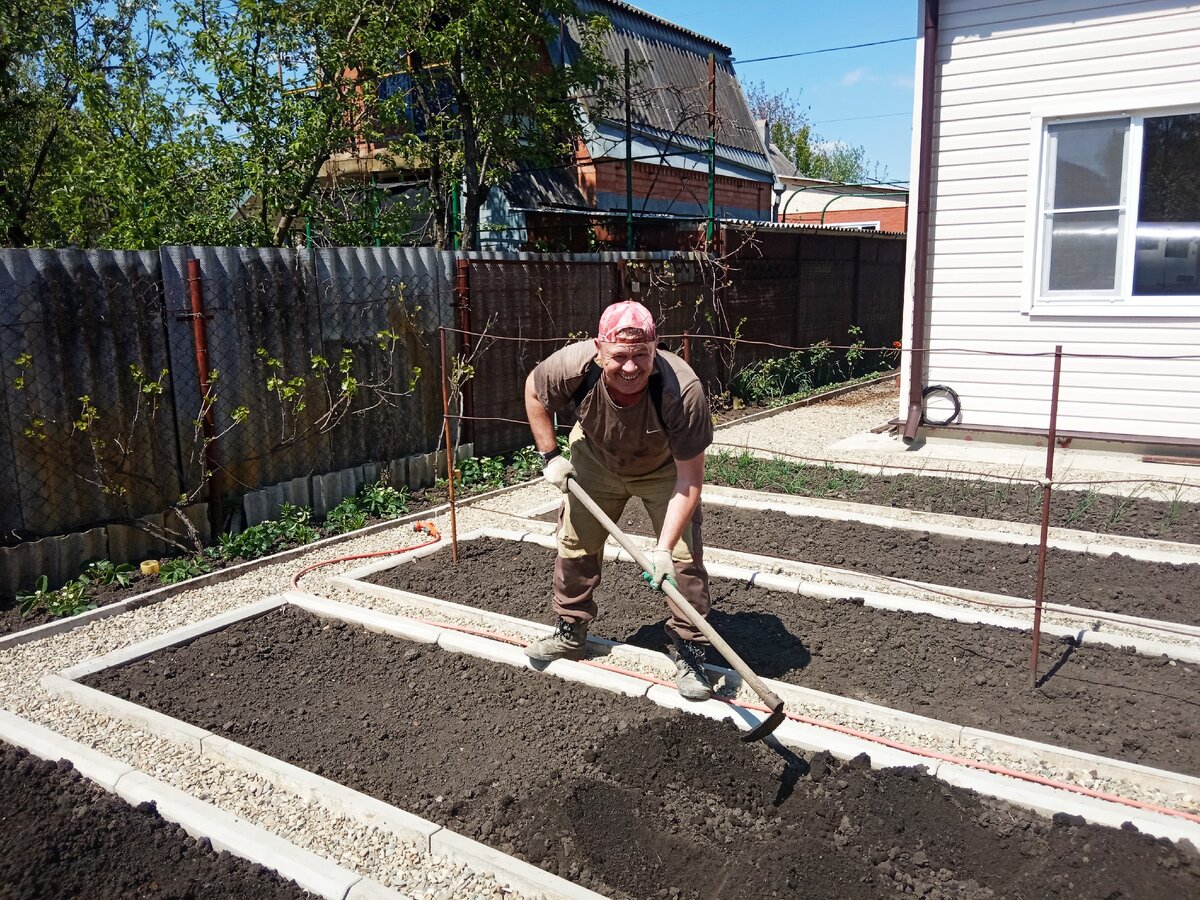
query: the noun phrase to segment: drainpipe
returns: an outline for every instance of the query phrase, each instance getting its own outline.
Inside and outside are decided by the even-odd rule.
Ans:
[[[902,433],[904,443],[913,443],[921,421],[923,377],[926,366],[927,274],[929,242],[928,238],[931,188],[933,115],[938,37],[938,0],[923,0],[924,17],[920,141],[917,182],[917,212],[915,226],[912,333],[909,357],[909,384],[908,409]]]

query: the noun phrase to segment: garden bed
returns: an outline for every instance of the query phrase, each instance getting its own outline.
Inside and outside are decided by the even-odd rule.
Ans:
[[[752,553],[883,576],[1032,599],[1034,595],[1038,550],[1037,544],[1014,544],[966,539],[932,533],[806,516],[792,516],[779,511],[739,509],[719,504],[705,504],[703,511],[703,531],[706,543]],[[1050,548],[1047,553],[1044,595],[1047,602],[1200,626],[1200,603],[1195,595],[1200,581],[1200,565],[1143,561],[1117,554],[1101,556]],[[629,502],[618,525],[630,533],[652,535],[651,521],[640,501]],[[554,521],[556,512],[542,518]]]
[[[67,762],[46,762],[0,742],[0,828],[4,835],[0,858],[0,896],[18,898],[90,897],[94,898],[169,897],[204,898],[299,898],[313,896],[266,868],[223,852],[214,852],[206,839],[195,840],[175,824],[163,820],[149,803],[134,808],[81,777]]]
[[[625,898],[751,896],[882,898],[906,892],[933,900],[1003,896],[1132,897],[1194,896],[1200,889],[1200,862],[1193,849],[1059,815],[1053,822],[908,770],[871,771],[865,758],[839,764],[823,753],[806,758],[759,743],[743,744],[731,726],[519,669],[388,638],[286,608],[88,679],[87,683],[210,730],[404,808],[610,896]]]
[[[871,610],[849,596],[845,601],[822,601],[713,578],[711,623],[760,675],[927,716],[1193,775],[1200,775],[1200,704],[1200,677],[1192,665],[1094,645],[1075,646],[1043,639],[1039,664],[1040,687],[1028,687],[1030,635],[1025,631],[951,621],[925,615]],[[403,563],[367,578],[371,582],[459,602],[533,621],[552,622],[550,586],[554,552],[534,544],[484,539],[460,543],[459,564],[451,565],[446,551]],[[665,601],[641,585],[632,563],[606,563],[597,597],[601,612],[591,634],[655,649],[664,649]]]
[[[119,580],[113,580],[118,570],[107,560],[100,562],[100,572],[90,566],[73,582],[56,591],[52,591],[27,615],[21,612],[21,594],[16,597],[0,595],[0,637],[29,629],[96,608],[107,606],[162,587],[182,584],[193,578],[261,557],[302,547],[309,543],[414,514],[443,502],[436,487],[413,495],[392,489],[379,482],[365,486],[358,496],[345,499],[319,524],[312,524],[310,510],[285,504],[278,520],[269,520],[247,528],[235,535],[223,534],[220,544],[197,553],[182,553],[176,549],[159,557],[162,575],[142,575],[134,564],[122,565]],[[80,592],[72,603],[64,604],[62,598],[73,589]],[[49,610],[55,606],[69,608],[58,615]]]
[[[744,454],[713,451],[709,454],[705,480],[716,485],[856,502],[866,504],[1016,522],[1040,523],[1042,488],[1038,485],[1009,480],[974,478],[950,478],[921,474],[873,476],[835,466],[760,459]],[[1050,521],[1051,526],[1122,535],[1200,544],[1200,505],[1173,498],[1177,490],[1169,486],[1147,485],[1140,496],[1122,497],[1091,490],[1056,490],[1052,495]],[[1154,499],[1145,495],[1153,493],[1168,499]]]

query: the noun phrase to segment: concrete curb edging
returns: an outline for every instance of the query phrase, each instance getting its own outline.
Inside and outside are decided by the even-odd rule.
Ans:
[[[179,825],[192,837],[210,839],[214,850],[222,850],[275,871],[283,878],[293,880],[303,888],[329,900],[348,900],[352,897],[366,896],[404,900],[400,894],[284,839],[88,747],[0,709],[0,739],[25,749],[33,755],[49,761],[68,760],[85,777],[134,806],[144,802],[154,802],[160,817]]]
[[[44,676],[42,685],[53,694],[67,697],[82,706],[141,727],[157,736],[190,747],[202,757],[217,760],[237,770],[267,778],[272,783],[370,826],[385,828],[420,849],[491,874],[508,887],[528,896],[580,900],[599,900],[600,895],[406,811],[191,724],[81,684],[63,674]],[[370,630],[427,643],[440,643],[449,635],[447,649],[477,655],[484,643],[494,645],[491,655],[506,663],[529,662],[519,648],[504,645],[305,594],[289,592],[172,632],[182,644],[240,621],[256,618],[289,603],[326,618],[341,619],[343,613],[351,613],[350,621]],[[170,646],[165,635],[72,668],[84,676],[146,656]],[[621,676],[580,666],[573,679],[611,690]],[[172,787],[168,801],[186,808],[187,802],[209,806]],[[216,833],[201,829],[217,848],[225,824],[218,818],[211,820]],[[131,768],[115,776],[116,791],[120,794],[129,774],[145,777]],[[147,799],[135,791],[126,799],[134,803]],[[369,887],[363,884],[353,896],[364,896]],[[400,896],[379,885],[387,897]],[[348,898],[349,885],[337,898]],[[109,658],[111,665],[98,665]]]
[[[927,532],[976,541],[1019,545],[1036,544],[1040,537],[1040,526],[1031,523],[944,514],[782,493],[764,500],[764,492],[714,485],[705,485],[704,502],[746,510],[772,511],[792,516],[852,522],[909,531]],[[1049,529],[1047,546],[1076,553],[1105,556],[1116,553],[1147,562],[1200,563],[1200,545],[1156,539],[1104,534],[1055,526]],[[542,510],[535,515],[543,515],[550,510]]]
[[[1200,826],[1174,817],[1136,809],[970,768],[942,763],[862,739],[791,720],[778,729],[776,739],[806,751],[827,750],[843,760],[867,753],[874,768],[901,765],[926,767],[936,778],[944,767],[948,776],[962,779],[963,785],[1044,812],[1075,810],[1086,819],[1107,824],[1135,821],[1144,833],[1200,842]],[[358,802],[359,793],[296,767],[284,767],[278,761],[247,749],[207,732],[201,739],[201,753],[212,739],[211,753],[231,764],[281,780],[290,785],[308,784],[317,796],[343,809]],[[532,668],[520,647],[438,627],[438,646],[522,668]],[[685,702],[674,689],[652,684],[644,692],[645,698],[661,706],[733,721],[745,730],[760,721],[760,714],[713,700],[702,703]],[[574,679],[611,692],[611,677],[638,680],[562,659],[553,664],[559,676],[574,667]],[[359,614],[360,621],[370,621],[382,630],[406,629],[415,623],[399,624],[400,617],[367,610]],[[294,598],[334,618],[346,604],[292,594]],[[364,821],[382,821],[378,803],[360,805],[354,816]],[[476,842],[459,835],[440,844],[449,848],[472,847]],[[483,860],[509,859],[489,848],[483,856],[470,856],[470,864],[483,865]],[[526,877],[507,868],[492,874],[509,878]],[[395,810],[405,817],[396,821],[402,827],[414,825],[406,812]],[[531,866],[540,878],[558,878]],[[1072,755],[1067,750],[1047,747],[1052,753]],[[1156,779],[1171,780],[1171,773],[1156,773]],[[436,831],[429,834],[430,848],[437,842]],[[1034,742],[1021,742],[1027,747],[1040,747]],[[553,891],[550,896],[575,896]],[[88,694],[77,694],[86,703]]]
[[[180,627],[143,642],[118,649],[100,657],[85,661],[62,672],[64,678],[75,680],[96,672],[126,664],[169,647],[186,644],[205,634],[222,629],[235,622],[259,617],[287,602],[281,597],[269,597],[257,603],[229,611],[192,624]]]
[[[940,738],[957,746],[987,748],[1029,760],[1049,760],[1064,767],[1095,772],[1100,776],[1150,787],[1181,802],[1200,797],[1200,778],[1161,770],[931,718],[834,695],[768,678],[766,682],[786,702],[818,708],[813,717],[869,719]],[[424,607],[455,617],[466,617],[532,638],[548,633],[551,627],[420,594],[353,580],[351,571],[334,579],[337,585],[395,601],[417,609]],[[826,729],[795,722],[787,722],[802,729],[797,736],[798,745],[814,750],[841,745],[841,737]],[[589,636],[589,643],[606,647],[644,663],[661,664],[662,653]],[[726,687],[737,691],[741,678],[731,670],[709,664],[710,671],[724,678]],[[486,528],[471,536],[515,539],[516,533]],[[928,759],[901,753],[895,765],[932,765]],[[553,539],[525,532],[520,539],[553,547]],[[382,565],[373,564],[354,571],[364,574],[404,563],[393,560]],[[606,558],[627,558],[623,551],[606,546]],[[868,751],[874,759],[889,748],[874,744]],[[706,704],[686,704],[682,708],[699,713]],[[661,695],[654,685],[647,694],[652,699]],[[728,718],[731,714],[723,703],[720,718]],[[754,581],[758,585],[782,575]],[[1012,622],[1002,621],[1006,627],[1014,627]]]
[[[863,599],[868,608],[926,614],[940,618],[1028,631],[1032,622],[1015,616],[966,606],[951,606],[938,600],[876,590],[887,581],[877,576],[708,546],[706,551],[735,557],[754,567],[777,568],[784,564],[799,570],[798,574],[780,574],[757,568],[748,568],[712,561],[706,563],[709,574],[781,592],[828,600],[845,600],[848,592]],[[1133,646],[1139,654],[1154,657],[1165,655],[1180,661],[1200,663],[1200,644],[1173,643],[1135,635],[1067,626],[1042,620],[1042,633],[1087,644],[1118,648]],[[460,537],[460,541],[485,537],[534,543],[549,549],[557,547],[553,535],[487,527]],[[954,587],[954,596],[994,603],[1018,601],[1028,603],[1027,599]],[[400,564],[394,560],[343,573],[342,578],[361,577]],[[605,544],[605,559],[632,561],[624,550]],[[1157,621],[1123,615],[1121,622],[1130,628]],[[910,591],[939,591],[943,586],[912,581]],[[1195,631],[1200,639],[1200,628],[1181,626],[1184,630]],[[649,538],[632,536],[634,540],[649,544]],[[1087,616],[1088,610],[1079,610],[1080,616]]]
[[[182,593],[231,580],[260,567],[287,561],[320,548],[366,536],[398,526],[432,518],[449,507],[444,504],[399,518],[378,522],[357,530],[329,537],[263,557],[242,562],[172,585],[156,588],[74,616],[60,619],[0,637],[0,651],[13,647],[71,631],[97,621],[161,602]],[[469,499],[473,501],[521,486],[515,485]]]

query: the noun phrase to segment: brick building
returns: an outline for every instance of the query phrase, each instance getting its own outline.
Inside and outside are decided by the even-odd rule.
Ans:
[[[584,250],[597,243],[625,247],[627,214],[632,213],[636,246],[660,248],[683,239],[674,235],[699,232],[709,212],[709,124],[714,124],[714,217],[765,222],[771,218],[774,174],[736,76],[729,47],[617,0],[578,0],[581,15],[605,15],[613,26],[602,38],[602,52],[610,65],[623,70],[627,51],[632,61],[628,134],[624,98],[611,108],[601,109],[588,97],[577,98],[585,117],[584,138],[577,143],[573,156],[560,168],[518,173],[485,209],[484,246],[530,249]],[[578,21],[565,20],[560,30],[560,39],[547,48],[550,59],[571,61],[579,46]],[[632,168],[632,205],[627,190],[627,165]]]

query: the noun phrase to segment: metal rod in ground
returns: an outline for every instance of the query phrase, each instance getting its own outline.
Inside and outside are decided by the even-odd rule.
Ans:
[[[1044,596],[1045,568],[1046,562],[1055,450],[1057,417],[1062,355],[1062,345],[1055,347],[1045,472],[1043,487],[1039,546],[1035,586],[1034,611],[1030,665],[1031,675],[1031,687],[1037,687],[1041,615]]]
[[[750,688],[761,698],[771,711],[767,719],[741,737],[745,741],[754,741],[765,737],[775,730],[785,717],[784,704],[716,631],[692,606],[670,581],[664,581],[661,586],[671,608],[704,635]],[[649,559],[573,478],[568,478],[567,485],[570,492],[634,560],[646,574],[653,570]]]
[[[682,353],[684,362],[690,365],[690,340],[688,330],[683,330],[682,343]]]
[[[198,374],[198,382],[201,405],[201,425],[203,441],[202,458],[205,476],[208,480],[207,502],[211,541],[216,540],[221,531],[223,523],[223,508],[221,484],[218,467],[219,462],[216,441],[215,415],[209,379],[210,370],[207,337],[207,316],[203,294],[200,261],[192,257],[187,263],[191,313],[181,318],[191,318]]]
[[[439,328],[442,378],[441,382],[443,410],[443,422],[447,476],[449,509],[451,528],[451,542],[452,562],[458,562],[455,492],[454,446],[451,440],[448,383],[450,374],[447,368],[446,333],[445,325]]]
[[[627,47],[624,51],[624,95],[625,117],[625,149],[626,153],[625,162],[626,186],[626,249],[632,251],[634,247],[633,202],[632,137],[631,114],[631,65],[630,52]]]

